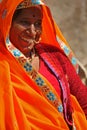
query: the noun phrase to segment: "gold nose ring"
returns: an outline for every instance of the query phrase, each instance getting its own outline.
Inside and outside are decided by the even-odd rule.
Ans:
[[[27,32],[25,33],[30,34],[30,31],[28,30],[25,31]]]
[[[30,50],[32,49],[28,46],[27,48]]]

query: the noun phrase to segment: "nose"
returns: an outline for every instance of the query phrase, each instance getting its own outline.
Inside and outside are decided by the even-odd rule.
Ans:
[[[36,30],[34,24],[31,24],[26,31],[26,32],[29,36],[34,37],[36,36]]]

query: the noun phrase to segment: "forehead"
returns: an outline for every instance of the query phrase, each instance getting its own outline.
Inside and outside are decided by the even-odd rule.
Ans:
[[[42,18],[43,16],[43,14],[41,6],[33,6],[28,8],[22,9],[20,16],[18,17],[20,18]]]

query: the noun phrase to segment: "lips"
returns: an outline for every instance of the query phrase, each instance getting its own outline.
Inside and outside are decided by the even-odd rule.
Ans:
[[[20,38],[24,43],[24,48],[26,45],[27,47],[32,45],[30,44],[33,44],[33,46],[38,43],[39,43],[39,39],[37,42],[35,39],[36,38],[31,38],[27,37],[29,38],[22,36]]]
[[[34,41],[33,40],[25,37],[21,37],[19,38],[25,42],[29,43],[30,41]]]
[[[31,39],[21,36],[23,37],[19,37],[20,39],[22,51],[24,51],[24,52],[32,50],[33,46],[34,48],[34,44],[35,44],[33,39]]]

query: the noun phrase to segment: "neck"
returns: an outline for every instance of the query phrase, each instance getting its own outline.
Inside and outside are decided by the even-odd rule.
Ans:
[[[35,48],[32,48],[34,49],[30,52],[30,56],[28,56],[28,59],[29,61],[32,65],[36,71],[39,71],[40,63],[39,65],[40,60],[39,62],[39,57],[35,50]]]
[[[34,56],[35,58],[36,52],[36,51],[34,47],[33,46],[32,50],[31,50],[27,53],[25,54],[26,58],[31,58],[31,60]]]

